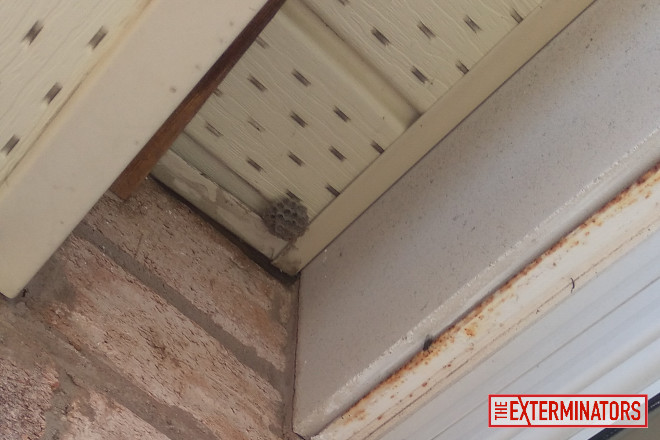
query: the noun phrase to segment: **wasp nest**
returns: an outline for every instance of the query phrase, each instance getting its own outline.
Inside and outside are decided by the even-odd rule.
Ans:
[[[309,224],[309,219],[306,207],[301,204],[300,201],[290,197],[285,197],[274,203],[266,210],[264,217],[264,222],[272,234],[287,241],[295,239],[301,236],[305,231]]]

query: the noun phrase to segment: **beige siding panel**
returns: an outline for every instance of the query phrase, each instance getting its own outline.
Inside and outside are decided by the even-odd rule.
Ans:
[[[253,210],[257,212],[262,212],[266,209],[268,204],[265,198],[235,172],[187,135],[184,133],[177,138],[172,146],[171,150],[186,161],[190,165],[198,170],[204,176],[215,182],[224,189],[239,199],[246,205]]]
[[[351,46],[380,71],[420,112],[424,112],[454,84],[464,75],[463,68],[469,69],[513,28],[517,25],[516,13],[523,19],[541,0],[514,1],[506,0],[487,1],[481,0],[455,0],[430,2],[425,0],[395,1],[384,2],[375,0],[354,2],[315,0],[303,0]]]
[[[272,203],[287,197],[299,199],[307,209],[310,223],[304,234],[284,248],[272,263],[289,274],[297,273],[338,234],[585,7],[589,0],[433,0],[359,1],[289,0],[193,119],[174,148],[191,170],[196,170],[234,196],[258,217]],[[244,238],[252,244],[260,241],[255,238]]]
[[[268,199],[273,200],[292,194],[301,199],[312,217],[316,215],[359,174],[379,156],[379,148],[386,149],[418,116],[415,110],[301,3],[289,3],[275,18],[224,81],[218,93],[212,96],[186,130],[187,134],[233,170]]]
[[[2,6],[3,24],[0,28],[0,75],[2,82],[0,89],[0,182],[4,180],[12,169],[75,90],[86,75],[109,49],[117,36],[121,35],[130,20],[144,8],[149,0],[119,0],[115,1],[89,0],[82,2],[74,0],[33,1],[17,0],[4,0]]]
[[[304,156],[291,145],[285,144],[277,135],[277,129],[288,129],[295,132],[294,124],[278,114],[268,120],[271,124],[258,119],[234,99],[226,96],[222,105],[210,99],[186,129],[186,133],[231,167],[239,175],[256,188],[269,200],[275,200],[285,196],[288,190],[301,199],[312,214],[318,212],[333,199],[332,195],[323,189],[322,182],[318,180],[318,171],[309,166],[300,166],[288,157],[289,152],[295,152],[296,156]],[[218,138],[206,128],[210,122],[223,135]]]
[[[0,293],[13,297],[18,293],[79,222],[156,130],[264,4],[264,0],[198,0],[183,2],[162,0],[149,2],[136,19],[125,22],[119,37],[109,52],[86,75],[54,117],[50,119],[38,137],[0,185],[0,262]],[[124,2],[66,2],[73,8],[69,18],[76,17],[80,20],[71,32],[85,28],[95,18],[77,15],[78,10],[85,10],[90,3],[110,7]],[[44,20],[44,27],[31,45],[36,45],[48,25]],[[41,6],[50,2],[34,1]],[[3,15],[7,11],[3,2]]]

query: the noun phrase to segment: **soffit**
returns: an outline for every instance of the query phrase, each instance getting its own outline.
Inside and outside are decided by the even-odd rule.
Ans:
[[[551,0],[445,1],[354,1],[289,0],[201,109],[154,170],[154,175],[269,258],[274,264],[290,275],[299,271],[340,232],[493,91],[590,3]],[[278,223],[293,225],[303,233],[297,238],[280,234]],[[299,209],[277,209],[277,203],[292,199]],[[264,216],[272,219],[267,227],[261,220]],[[304,207],[308,216],[298,215]]]

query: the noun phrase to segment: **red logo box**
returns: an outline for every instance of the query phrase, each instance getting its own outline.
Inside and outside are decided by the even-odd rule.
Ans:
[[[489,427],[586,427],[631,428],[648,428],[648,395],[634,394],[614,394],[610,395],[602,394],[552,394],[544,395],[538,394],[502,395],[489,395]]]

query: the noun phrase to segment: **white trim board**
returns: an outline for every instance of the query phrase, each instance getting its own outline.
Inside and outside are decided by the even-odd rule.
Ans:
[[[57,248],[140,149],[264,4],[265,0],[197,0],[186,2],[152,0],[133,26],[126,33],[112,53],[93,70],[0,187],[0,292],[11,297],[16,295]]]

